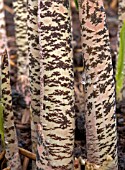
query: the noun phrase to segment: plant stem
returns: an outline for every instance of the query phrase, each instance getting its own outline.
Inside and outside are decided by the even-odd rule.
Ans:
[[[86,129],[87,151],[87,157],[88,161],[101,165],[106,159],[106,155],[110,155],[114,160],[114,170],[118,170],[117,163],[117,150],[116,148],[117,144],[116,121],[115,110],[116,112],[115,97],[115,85],[113,77],[113,71],[110,51],[109,42],[109,36],[108,31],[106,25],[106,18],[104,9],[102,1],[94,0],[96,1],[90,0],[79,0],[79,14],[81,25],[82,44],[82,48],[84,56],[85,66],[85,71],[84,71],[86,79],[85,86],[85,96],[86,104],[85,109]]]
[[[42,89],[41,91],[41,95],[44,96],[41,101],[43,108],[41,105],[40,122],[38,127],[40,139],[39,137],[38,153],[40,156],[37,162],[37,169],[50,170],[69,170],[73,169],[73,157],[74,135],[74,89],[73,62],[72,58],[73,56],[71,46],[71,31],[70,8],[68,0],[63,0],[59,1],[55,0],[51,1],[45,0],[39,0],[38,3],[39,8],[38,11],[38,22],[40,50],[41,76],[41,90],[44,82],[44,93]],[[44,72],[42,71],[44,67]]]

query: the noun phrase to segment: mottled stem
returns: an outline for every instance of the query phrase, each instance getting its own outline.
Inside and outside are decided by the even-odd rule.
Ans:
[[[8,60],[9,62],[8,54],[6,50],[7,48],[7,41],[5,27],[5,19],[3,7],[3,2],[4,1],[0,0],[0,50],[1,68],[1,74],[2,76],[1,81],[2,98],[2,102],[4,106],[4,111],[3,115],[4,123],[4,127],[5,145],[6,153],[5,155],[8,161],[8,165],[11,169],[12,170],[21,170],[21,165],[19,153],[18,149],[18,145],[14,123],[14,118],[12,108],[12,104],[11,89],[10,84],[9,69]]]
[[[6,155],[5,155],[8,161],[8,166],[11,167],[11,170],[21,170],[21,165],[19,152],[18,147],[18,143],[16,134],[16,130],[14,124],[14,117],[12,107],[12,102],[11,89],[10,84],[9,69],[8,60],[9,60],[8,56],[7,51],[5,51],[2,56],[5,58],[3,58],[2,69],[2,100],[4,107],[4,111],[3,115],[4,121],[4,129],[5,143]]]
[[[37,145],[37,135],[36,127],[38,123],[40,120],[40,61],[39,46],[38,27],[38,19],[37,15],[38,9],[38,1],[36,0],[28,0],[28,22],[27,20],[28,28],[28,43],[29,61],[29,76],[30,80],[31,98],[31,113],[32,117],[31,122],[31,127],[32,145],[32,152],[35,153],[36,153]],[[34,164],[32,168],[33,170],[35,169],[35,165]]]
[[[23,75],[27,75],[27,77],[29,73],[28,66],[29,68],[28,57],[28,45],[27,28],[27,0],[13,0],[14,16],[16,36],[17,52],[17,66],[18,76]]]
[[[39,0],[38,3],[39,8],[38,11],[38,23],[40,48],[41,80],[41,104],[40,123],[38,127],[39,133],[38,158],[37,162],[36,162],[38,170],[42,169],[43,170],[73,170],[73,157],[74,135],[74,87],[73,64],[72,57],[73,57],[71,45],[71,31],[70,8],[68,0],[61,0],[59,1],[55,0],[51,1],[45,0]],[[44,91],[43,88],[43,82],[44,84]],[[42,71],[44,67],[44,72]]]
[[[109,36],[106,24],[105,17],[106,19],[103,3],[102,1],[94,0],[96,1],[90,0],[79,0],[79,14],[81,25],[82,51],[83,50],[85,64],[84,68],[85,68],[84,74],[85,82],[85,96],[86,104],[85,109],[86,129],[87,151],[87,159],[91,162],[101,165],[106,159],[106,155],[110,155],[114,160],[114,170],[118,170],[117,163],[117,145],[116,122],[116,118],[115,113],[116,109],[115,102],[115,85],[113,77],[113,71],[110,51],[109,42]]]

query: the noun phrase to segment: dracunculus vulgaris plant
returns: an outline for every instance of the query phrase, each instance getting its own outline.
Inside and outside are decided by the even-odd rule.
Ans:
[[[28,46],[29,64],[29,78],[30,82],[31,100],[31,130],[32,148],[32,152],[36,153],[37,149],[37,137],[38,139],[37,124],[39,123],[40,119],[40,57],[39,46],[38,27],[38,14],[37,16],[38,8],[38,0],[33,0],[35,1],[29,0],[28,1],[28,18],[27,22],[28,30]],[[33,170],[35,169],[35,165],[33,162],[32,167]]]
[[[106,159],[106,156],[109,155],[114,159],[114,165],[112,165],[113,170],[118,170],[117,163],[117,142],[116,123],[116,119],[115,112],[116,108],[115,103],[115,85],[113,77],[113,71],[110,51],[109,42],[109,38],[108,31],[106,25],[106,19],[105,12],[102,0],[79,0],[79,14],[81,25],[81,33],[82,49],[84,56],[84,63],[85,61],[84,70],[85,92],[85,108],[86,130],[87,152],[87,157],[88,161],[95,163],[100,166]]]
[[[71,36],[70,27],[70,13],[68,1],[66,2],[62,1],[58,3],[55,1],[49,5],[46,1],[34,1],[28,0],[28,39],[29,43],[28,45],[30,68],[31,96],[32,124],[32,130],[33,152],[36,152],[36,142],[38,137],[38,150],[36,163],[37,165],[37,169],[45,169],[49,168],[53,169],[60,169],[64,168],[68,170],[73,168],[73,154],[74,132],[74,108],[73,72],[72,51],[70,47]],[[55,20],[59,15],[59,19],[54,24],[54,22],[46,26],[48,19]],[[46,14],[48,16],[44,16],[43,10],[47,6]],[[44,34],[50,30],[50,33],[47,38]],[[50,17],[48,14],[50,6],[52,10]],[[43,49],[47,50],[45,54],[42,54]],[[48,45],[48,38],[49,36],[51,40]],[[52,15],[55,11],[55,16]],[[50,64],[54,67],[49,67]],[[46,55],[48,52],[48,59]],[[39,4],[39,11],[38,8],[38,2]],[[59,159],[62,160],[61,164]],[[57,37],[55,39],[55,33]],[[44,47],[46,43],[46,49]],[[37,17],[37,12],[39,14]],[[55,73],[57,75],[54,77]],[[52,83],[53,79],[55,81]],[[44,17],[40,17],[43,15]]]
[[[7,42],[5,27],[5,21],[3,4],[3,0],[0,0],[0,51],[1,69],[1,76],[0,74],[1,80],[1,85],[0,83],[1,89],[1,95],[2,99],[1,100],[4,107],[3,118],[4,129],[5,147],[6,152],[5,157],[6,157],[8,166],[12,169],[10,170],[21,170],[21,165],[20,158],[18,150],[18,145],[14,123],[14,118],[12,108],[12,101],[10,84],[9,71],[9,67],[8,62],[9,60],[7,51],[7,47],[6,40]]]
[[[38,136],[39,134],[38,143],[38,156],[36,164],[37,169],[50,170],[69,170],[73,169],[73,158],[74,136],[74,87],[73,64],[73,56],[71,46],[71,39],[72,41],[71,32],[70,11],[69,0],[63,0],[58,1],[54,0],[52,1],[44,0],[38,0],[38,31],[39,35],[40,55],[40,84],[41,88],[40,93],[40,120],[38,126]]]
[[[24,75],[28,76],[29,72],[28,66],[29,68],[28,61],[28,43],[27,26],[27,0],[13,0],[14,17],[15,27],[16,42],[17,48],[17,72],[18,78],[20,75]]]
[[[38,6],[37,1],[27,0],[13,0],[14,17],[15,27],[16,40],[17,48],[17,63],[18,79],[27,79],[29,74],[30,87],[31,95],[31,132],[32,148],[32,152],[36,154],[37,138],[37,134],[35,129],[36,123],[39,119],[40,109],[40,86],[39,81],[40,83],[39,76],[40,78],[39,65],[39,44],[37,40],[38,39],[37,31],[38,33],[37,25],[37,21],[35,17],[36,16],[37,18],[37,12],[36,8],[38,8]],[[33,161],[32,168],[33,169],[35,169],[35,164]],[[25,94],[26,93],[22,94],[25,95]]]

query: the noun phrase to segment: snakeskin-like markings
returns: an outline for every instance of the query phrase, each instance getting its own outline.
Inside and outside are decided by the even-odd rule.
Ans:
[[[16,36],[17,52],[17,64],[18,72],[18,76],[21,75],[28,75],[29,73],[28,66],[29,68],[28,59],[28,45],[27,28],[27,0],[15,0],[13,1],[14,15],[15,13],[14,17],[15,27]]]
[[[29,74],[30,80],[31,98],[31,109],[32,117],[31,126],[32,132],[31,130],[32,136],[32,150],[35,154],[36,153],[37,139],[36,125],[39,121],[40,117],[40,66],[39,45],[38,28],[38,22],[37,24],[38,19],[37,16],[38,8],[38,4],[37,0],[28,0],[28,23],[27,21],[28,27],[28,40],[29,62]],[[34,167],[31,169],[35,169]]]
[[[73,71],[72,50],[70,45],[71,41],[70,11],[69,4],[68,0],[59,0],[61,1],[53,0],[39,0],[38,7],[39,5],[38,14],[38,20],[40,43],[40,54],[42,66],[42,72],[44,66],[44,78],[44,88],[43,109],[41,106],[40,123],[38,129],[41,136],[41,142],[39,138],[38,154],[39,153],[38,161],[36,162],[38,170],[69,170],[73,169],[73,157],[74,135],[74,87],[73,89],[74,84],[73,79],[74,81]],[[43,81],[41,77],[41,84],[43,84]]]
[[[4,106],[4,112],[3,116],[4,122],[4,129],[5,143],[6,155],[5,155],[8,161],[8,166],[13,170],[21,170],[21,165],[20,158],[18,150],[18,145],[16,135],[16,131],[14,125],[14,118],[12,110],[12,103],[11,92],[9,75],[8,56],[6,49],[7,49],[6,40],[7,42],[5,27],[5,19],[3,7],[3,2],[4,1],[0,0],[0,51],[1,69],[1,73],[2,77],[1,78],[1,83],[3,84],[0,84],[2,92],[2,102]]]
[[[107,155],[111,155],[115,161],[114,170],[118,169],[117,168],[117,151],[116,147],[117,141],[116,129],[115,106],[115,88],[113,76],[113,72],[110,52],[109,43],[109,38],[105,18],[105,13],[102,1],[94,0],[96,1],[90,0],[79,0],[79,13],[81,24],[82,43],[82,47],[84,55],[85,64],[86,86],[85,84],[86,114],[85,113],[86,121],[86,125],[87,147],[87,154],[88,160],[100,165],[105,159]]]
[[[18,148],[18,144],[15,127],[14,124],[14,118],[12,108],[12,101],[10,85],[9,71],[8,68],[9,68],[8,63],[8,55],[6,49],[5,51],[2,55],[3,59],[2,66],[2,86],[1,84],[2,90],[2,100],[4,107],[4,116],[3,114],[4,122],[4,129],[5,143],[6,155],[5,155],[8,161],[8,165],[11,169],[12,170],[19,170],[23,169],[21,167],[20,157]]]

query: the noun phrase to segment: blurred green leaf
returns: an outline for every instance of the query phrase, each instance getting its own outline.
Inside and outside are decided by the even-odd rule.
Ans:
[[[78,0],[74,0],[77,10],[78,10]]]
[[[124,73],[125,75],[125,20],[120,31],[120,43],[119,52],[117,64],[116,71],[116,90],[117,98],[119,98],[121,92],[122,86],[123,88],[123,83],[125,78]]]

